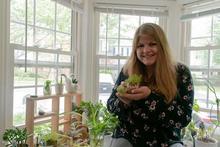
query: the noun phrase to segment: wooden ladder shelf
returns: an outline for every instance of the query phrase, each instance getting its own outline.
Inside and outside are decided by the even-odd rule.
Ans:
[[[75,98],[75,99],[74,103],[78,106],[79,106],[82,98],[82,94],[80,93],[65,93],[67,94],[58,95],[42,96],[32,97],[34,96],[27,97],[26,102],[26,120],[25,124],[28,132],[28,134],[34,134],[34,125],[38,124],[36,123],[45,123],[45,119],[44,121],[41,119],[46,118],[50,118],[51,126],[51,131],[54,132],[58,132],[59,125],[64,125],[63,129],[65,129],[62,131],[67,132],[70,128],[71,124],[71,120],[72,114],[69,112],[72,112],[72,106],[73,98]],[[51,99],[52,101],[52,112],[48,113],[47,113],[44,115],[39,115],[35,116],[35,102],[40,100],[44,100],[46,99]],[[62,121],[60,117],[59,115],[61,113],[59,112],[60,100],[61,96],[62,97],[64,97],[64,117]],[[32,135],[32,136],[28,138],[27,142],[30,147],[34,147],[34,142],[33,144],[34,138],[33,140],[34,135]]]

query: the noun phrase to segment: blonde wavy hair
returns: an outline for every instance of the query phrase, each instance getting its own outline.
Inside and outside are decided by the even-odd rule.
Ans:
[[[164,97],[166,102],[169,103],[173,100],[176,95],[177,89],[176,68],[175,70],[176,64],[176,62],[172,59],[168,42],[164,32],[160,26],[156,24],[152,23],[145,23],[140,26],[136,31],[134,36],[132,48],[132,52],[126,63],[123,68],[123,72],[124,74],[129,76],[133,74],[141,74],[145,82],[149,81],[150,79],[150,85],[147,85],[151,88],[161,93]],[[138,60],[136,52],[139,40],[141,36],[146,35],[147,35],[151,37],[157,42],[158,52],[157,59],[156,61],[154,70],[152,75],[147,80],[147,69],[145,65],[143,64]]]

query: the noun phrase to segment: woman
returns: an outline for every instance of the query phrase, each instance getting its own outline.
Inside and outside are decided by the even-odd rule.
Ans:
[[[169,146],[183,146],[180,137],[180,130],[184,127],[191,121],[191,117],[194,92],[192,78],[189,70],[185,65],[174,62],[171,58],[169,44],[163,31],[158,25],[151,23],[145,23],[138,28],[134,36],[132,53],[127,62],[120,73],[115,86],[107,103],[108,110],[118,116],[120,122],[113,135],[113,138],[122,138],[127,140],[131,143],[133,147],[149,147],[154,146],[158,147]],[[117,92],[117,87],[130,76],[134,74],[142,75],[142,82],[138,88],[134,88],[130,92],[122,94]]]

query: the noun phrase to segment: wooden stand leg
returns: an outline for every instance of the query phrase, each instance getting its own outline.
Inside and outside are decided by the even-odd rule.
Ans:
[[[67,123],[65,123],[64,126],[64,132],[66,132],[70,130],[71,123],[71,119],[72,105],[72,96],[66,95],[65,98],[64,102],[65,104],[64,112],[65,112],[64,116],[64,120],[67,121],[69,122]]]
[[[34,105],[34,100],[28,98],[27,100],[26,98],[26,126],[28,134],[32,134],[31,135],[27,140],[27,144],[31,147],[35,146],[34,145],[33,141],[34,131],[34,109],[33,111]]]
[[[51,120],[51,128],[52,132],[58,132],[59,120],[59,97],[58,96],[53,98],[52,99],[52,112],[55,114],[50,117],[52,117]]]

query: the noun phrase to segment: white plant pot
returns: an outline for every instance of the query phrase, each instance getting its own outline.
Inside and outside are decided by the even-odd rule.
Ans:
[[[63,93],[64,85],[62,84],[56,84],[55,87],[55,91],[56,95],[62,95]]]
[[[78,85],[76,84],[71,84],[73,83],[69,84],[66,84],[65,87],[67,92],[69,93],[73,93],[77,91],[78,87]]]
[[[208,142],[210,143],[205,142],[195,139],[195,147],[218,147],[218,141],[217,140],[213,138],[215,141],[215,143]]]

